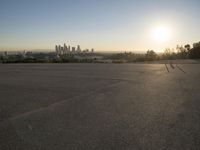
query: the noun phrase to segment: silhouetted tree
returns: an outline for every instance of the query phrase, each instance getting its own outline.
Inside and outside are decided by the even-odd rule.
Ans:
[[[187,51],[188,52],[189,52],[191,48],[189,44],[187,44],[186,43],[185,48]]]
[[[146,60],[150,61],[154,60],[158,60],[156,59],[158,58],[156,53],[152,50],[149,50],[147,51],[145,57],[146,55]]]
[[[200,42],[195,43],[193,44],[193,48],[199,48],[200,46]]]
[[[193,47],[189,52],[189,58],[195,59],[199,59],[200,57],[200,42],[196,43],[195,44],[194,42]]]
[[[176,49],[177,51],[177,58],[182,59],[186,59],[188,54],[188,53],[185,47],[177,45]]]
[[[175,59],[176,57],[176,52],[175,54],[174,49],[166,48],[162,56],[162,59]]]

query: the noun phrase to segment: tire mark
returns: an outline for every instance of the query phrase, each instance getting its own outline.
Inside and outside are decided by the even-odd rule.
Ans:
[[[168,72],[169,74],[169,70],[166,63],[165,65],[166,69]]]
[[[176,66],[177,68],[184,73],[186,73],[182,68],[177,65]]]
[[[171,61],[170,64],[170,65],[172,69],[176,69],[175,68],[172,63]]]

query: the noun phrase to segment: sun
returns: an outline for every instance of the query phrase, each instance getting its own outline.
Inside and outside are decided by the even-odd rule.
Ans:
[[[152,37],[155,42],[162,43],[166,42],[170,39],[171,33],[170,28],[165,26],[159,26],[155,28],[152,30]]]

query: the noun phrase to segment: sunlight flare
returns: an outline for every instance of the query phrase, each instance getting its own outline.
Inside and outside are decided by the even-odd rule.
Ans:
[[[156,27],[153,29],[151,35],[152,33],[152,37],[155,42],[160,43],[166,42],[170,39],[171,33],[171,31],[169,27],[163,26],[160,26]]]

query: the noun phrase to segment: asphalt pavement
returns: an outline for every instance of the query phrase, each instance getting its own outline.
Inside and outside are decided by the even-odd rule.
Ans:
[[[165,64],[0,64],[0,150],[200,150],[200,64],[182,64],[169,63]]]

